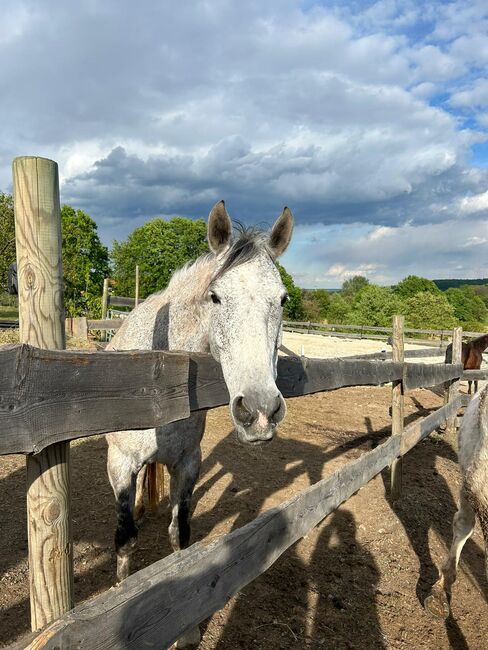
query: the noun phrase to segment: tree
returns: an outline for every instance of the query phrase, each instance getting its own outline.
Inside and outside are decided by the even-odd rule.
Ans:
[[[393,292],[390,288],[382,287],[375,285],[368,285],[361,290],[356,296],[353,302],[350,317],[351,324],[379,326],[390,326],[393,314],[403,313],[404,305],[400,297]]]
[[[420,292],[405,300],[405,313],[406,326],[421,329],[449,329],[453,327],[457,324],[454,314],[454,308],[450,303],[445,295],[440,292],[435,294],[428,291]]]
[[[330,295],[328,291],[324,289],[316,289],[314,290],[302,290],[302,304],[305,318],[313,322],[322,321],[326,319],[328,315],[328,311],[330,303]]]
[[[394,292],[399,296],[404,299],[412,297],[421,292],[428,292],[439,296],[441,292],[435,283],[429,279],[414,275],[410,275],[405,278],[394,287]]]
[[[111,256],[114,268],[114,278],[116,282],[116,291],[118,295],[133,296],[135,291],[135,266],[139,264],[140,294],[142,298],[166,287],[174,271],[208,251],[206,240],[206,222],[201,219],[196,220],[180,217],[176,217],[168,221],[161,218],[154,219],[137,228],[122,242],[114,241]]]
[[[476,294],[471,286],[466,285],[459,288],[450,288],[443,293],[454,308],[454,316],[463,324],[469,322],[477,322],[482,323],[486,321],[488,315],[488,311],[486,306],[482,299]]]
[[[304,317],[302,302],[301,291],[295,284],[292,277],[278,261],[276,265],[288,294],[288,299],[284,306],[283,313],[285,320],[298,320]]]
[[[331,293],[327,317],[330,324],[348,324],[350,320],[350,304],[338,293]]]
[[[14,216],[13,199],[12,195],[0,192],[0,290],[6,290],[7,285],[8,269],[11,263],[15,262],[16,257],[15,238]]]
[[[98,235],[96,223],[85,213],[81,210],[76,210],[70,206],[64,205],[61,210],[62,244],[62,254],[66,312],[71,315],[78,315],[87,311],[94,296],[100,296],[103,289],[103,280],[109,273],[108,249],[101,243]]]
[[[360,275],[356,275],[348,279],[343,282],[341,292],[342,296],[347,299],[351,299],[364,288],[369,285],[369,280],[365,277]]]

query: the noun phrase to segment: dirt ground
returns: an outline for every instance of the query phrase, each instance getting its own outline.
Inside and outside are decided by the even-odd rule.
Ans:
[[[480,649],[488,647],[488,587],[485,576],[482,538],[478,527],[462,553],[459,578],[453,590],[452,615],[445,623],[426,614],[421,604],[451,541],[451,523],[458,497],[459,481],[455,441],[435,433],[409,453],[404,460],[404,496],[393,508],[385,496],[388,486],[388,473],[378,476],[302,540],[290,549],[266,572],[237,595],[224,608],[202,624],[201,650],[335,648],[433,648]],[[259,449],[244,448],[235,441],[227,407],[209,411],[203,445],[204,461],[195,496],[192,537],[205,543],[254,519],[260,512],[279,503],[377,445],[389,433],[391,388],[359,387],[288,400],[288,415],[274,443]],[[111,587],[115,574],[115,560],[112,544],[115,522],[113,498],[106,474],[106,444],[103,436],[79,441],[72,446],[73,523],[75,563],[75,597],[77,603]],[[7,645],[29,630],[24,458],[20,456],[0,457],[0,646]],[[168,515],[165,502],[159,513],[146,516],[132,564],[135,571],[171,552],[166,533]],[[406,395],[407,423],[440,406],[440,397],[424,389]]]

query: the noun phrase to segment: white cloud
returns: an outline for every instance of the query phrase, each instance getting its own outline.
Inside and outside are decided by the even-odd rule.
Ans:
[[[483,212],[488,210],[488,191],[484,192],[476,195],[463,198],[460,203],[460,209],[465,213],[470,214],[479,212]]]
[[[98,220],[104,240],[123,237],[146,217],[179,213],[202,217],[215,199],[226,198],[232,214],[246,221],[271,221],[285,202],[293,207],[298,223],[370,224],[361,241],[382,256],[381,242],[397,241],[400,230],[414,237],[418,225],[441,223],[463,215],[484,216],[488,170],[470,167],[471,146],[485,137],[463,119],[474,104],[479,125],[487,125],[481,65],[488,51],[487,4],[477,0],[446,3],[411,0],[383,0],[373,3],[299,3],[292,0],[179,4],[148,2],[145,6],[108,0],[102,4],[5,0],[2,16],[8,23],[8,38],[0,38],[2,97],[0,108],[0,188],[9,189],[11,158],[23,154],[41,154],[60,161],[63,199],[85,209]],[[369,264],[370,271],[389,278],[388,263],[358,255],[358,260],[336,259],[327,266],[344,265],[344,274]]]

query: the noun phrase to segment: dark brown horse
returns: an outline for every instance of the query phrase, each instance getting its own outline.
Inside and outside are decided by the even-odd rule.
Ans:
[[[485,334],[466,343],[462,342],[462,354],[461,361],[463,364],[465,370],[471,370],[480,369],[482,361],[482,354],[488,346],[488,334]],[[445,363],[452,363],[452,344],[449,344],[446,349]],[[468,380],[468,393],[471,394],[472,381]],[[474,380],[475,387],[474,388],[476,393],[478,389],[478,381]]]

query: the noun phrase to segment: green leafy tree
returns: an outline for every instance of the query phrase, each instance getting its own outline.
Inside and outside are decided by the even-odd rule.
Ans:
[[[168,221],[161,218],[154,219],[137,228],[122,242],[114,241],[111,256],[113,263],[117,295],[134,296],[135,290],[135,266],[139,264],[140,292],[141,297],[145,297],[154,292],[165,288],[174,272],[187,262],[192,261],[209,250],[205,239],[207,228],[204,219],[194,220],[181,217],[176,217]]]
[[[480,297],[476,294],[471,286],[466,285],[459,288],[449,288],[443,293],[454,308],[454,315],[460,322],[463,325],[468,322],[474,322],[483,323],[487,320],[488,312],[486,305]]]
[[[0,193],[0,289],[5,291],[7,287],[8,269],[11,263],[15,262],[16,255],[13,198],[11,194]]]
[[[379,286],[370,284],[362,289],[356,296],[353,302],[350,317],[351,324],[379,326],[390,326],[394,314],[402,313],[404,308],[402,299],[389,288]]]
[[[330,303],[330,295],[328,291],[324,289],[316,289],[312,290],[302,290],[302,301],[304,316],[307,320],[314,322],[319,322],[325,320],[328,315],[328,311]]]
[[[449,329],[457,325],[454,313],[454,308],[445,295],[440,292],[436,294],[429,291],[425,291],[417,293],[413,296],[405,300],[405,309],[404,313],[407,327],[423,329]]]
[[[65,292],[65,304],[67,313],[71,315],[77,315],[88,312],[93,298],[101,295],[103,288],[103,280],[109,273],[108,249],[100,242],[96,223],[85,213],[81,210],[76,210],[70,206],[64,205],[61,210],[62,242],[62,255]]]
[[[412,297],[421,292],[428,292],[438,296],[441,292],[435,283],[429,279],[414,275],[410,275],[405,278],[394,287],[394,292],[399,296],[404,299]]]
[[[332,324],[348,324],[350,321],[350,310],[351,308],[349,302],[344,299],[339,293],[331,293],[327,316],[328,322]]]
[[[343,282],[341,292],[342,296],[347,299],[351,299],[363,289],[369,285],[369,280],[365,277],[360,275],[356,275],[348,279]]]
[[[304,317],[302,301],[301,290],[296,286],[292,277],[279,262],[275,262],[288,295],[288,299],[284,306],[283,315],[285,320],[299,320]]]

